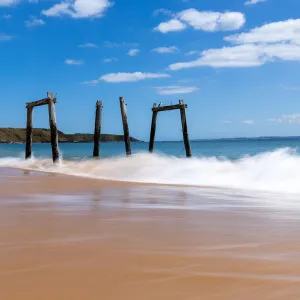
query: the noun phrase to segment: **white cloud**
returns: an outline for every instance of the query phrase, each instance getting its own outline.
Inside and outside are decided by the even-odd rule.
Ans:
[[[82,65],[84,62],[82,60],[78,60],[66,59],[65,62],[66,64],[71,65]]]
[[[259,3],[267,1],[265,0],[251,0],[247,1],[243,4],[246,5],[253,5]]]
[[[20,1],[17,0],[0,0],[0,7],[2,6],[6,6],[6,7],[15,5],[16,4]]]
[[[167,78],[171,76],[169,74],[155,73],[149,73],[135,72],[133,73],[112,73],[101,76],[99,79],[90,81],[83,82],[83,84],[94,85],[95,85],[103,81],[111,83],[130,82],[136,82],[142,80],[150,79]]]
[[[36,18],[38,17],[32,16],[29,18],[31,19],[24,22],[26,27],[31,28],[41,26],[47,24],[41,19]]]
[[[6,14],[2,16],[2,19],[7,20],[11,19],[12,17],[12,15],[8,14]]]
[[[139,54],[140,50],[138,49],[130,49],[127,54],[130,56],[137,56]]]
[[[222,121],[222,123],[227,124],[231,124],[232,122],[233,121],[226,120],[224,121]]]
[[[187,25],[186,25],[180,21],[176,19],[175,19],[168,20],[170,21],[160,23],[154,30],[156,31],[160,31],[162,33],[181,31],[185,29],[186,29]]]
[[[172,14],[172,12],[170,10],[162,8],[161,8],[159,9],[158,9],[153,12],[153,16],[157,16],[161,14],[171,16]]]
[[[255,123],[253,120],[245,120],[241,122],[243,123],[241,124],[252,125]]]
[[[210,31],[210,32],[219,31],[223,31],[236,30],[241,28],[245,23],[245,17],[243,13],[237,12],[224,12],[224,13],[208,11],[200,11],[192,8],[180,12],[172,19],[166,22],[161,23],[154,29],[156,30],[165,33],[172,31],[179,31],[183,30],[187,28],[187,24],[197,30]]]
[[[290,42],[300,44],[300,19],[290,19],[284,21],[269,23],[264,25],[260,27],[255,28],[246,33],[237,34],[225,37],[225,40],[236,44],[255,43],[267,43]]]
[[[110,7],[114,4],[109,0],[72,0],[70,1],[62,2],[54,5],[50,8],[42,11],[42,15],[43,14],[50,17],[54,17],[67,16],[74,18],[99,18],[103,17],[109,7]]]
[[[169,66],[169,70],[176,70],[206,66],[218,68],[225,67],[256,67],[275,60],[294,61],[300,61],[300,45],[292,44],[248,44],[231,47],[226,47],[206,50],[201,52],[200,58],[192,61],[175,63]]]
[[[104,64],[105,63],[108,63],[113,62],[119,60],[117,58],[111,57],[112,58],[107,58],[103,59]]]
[[[152,50],[153,52],[162,53],[160,54],[169,53],[175,53],[179,51],[177,47],[173,46],[169,46],[171,47],[159,47]]]
[[[268,120],[271,122],[281,123],[296,124],[294,123],[300,124],[300,114],[287,114],[289,115],[283,114],[285,115],[282,115],[278,118],[272,118]]]
[[[78,45],[78,47],[83,48],[97,48],[99,47],[95,44],[91,43],[86,43]]]
[[[158,94],[163,95],[167,95],[182,94],[186,94],[195,92],[199,90],[199,88],[194,86],[181,86],[175,85],[173,86],[169,86],[155,87],[155,90],[156,88]]]
[[[3,41],[8,41],[12,39],[13,37],[13,36],[5,34],[0,33],[0,42]]]
[[[195,9],[190,9],[180,12],[178,15],[181,21],[185,21],[196,30],[211,31],[211,32],[215,31],[219,31],[236,30],[241,28],[245,23],[245,17],[243,13],[237,12],[227,12],[223,13],[207,11],[199,11]]]

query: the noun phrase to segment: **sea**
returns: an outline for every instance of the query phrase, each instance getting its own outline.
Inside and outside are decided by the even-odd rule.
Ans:
[[[140,142],[131,143],[133,155],[126,158],[124,143],[101,143],[100,147],[101,157],[97,159],[92,157],[93,143],[59,143],[61,162],[54,167],[51,158],[51,144],[33,144],[33,159],[25,161],[25,144],[0,144],[0,167],[8,167],[35,170],[45,172],[51,172],[99,179],[159,184],[193,186],[239,190],[295,194],[300,196],[300,138],[266,138],[248,139],[228,139],[191,141],[193,158],[185,158],[185,151],[183,142],[156,142],[154,154],[148,154],[148,143]]]

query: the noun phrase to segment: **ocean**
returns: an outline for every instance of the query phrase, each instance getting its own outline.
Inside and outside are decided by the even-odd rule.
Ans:
[[[182,142],[156,142],[155,147],[155,153],[151,154],[147,153],[148,143],[132,143],[133,156],[126,158],[124,143],[101,143],[101,159],[92,159],[93,143],[59,144],[62,159],[59,166],[53,166],[51,158],[51,148],[49,144],[33,144],[34,160],[24,161],[24,154],[25,144],[0,144],[0,167],[10,167],[66,174],[94,178],[121,181],[179,185],[240,189],[255,191],[260,191],[292,193],[300,193],[300,158],[298,150],[300,145],[300,139],[290,138],[261,138],[253,139],[211,140],[191,142],[193,157],[189,159],[185,158],[184,146]]]

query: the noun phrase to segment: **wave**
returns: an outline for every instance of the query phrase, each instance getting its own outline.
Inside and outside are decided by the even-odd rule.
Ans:
[[[145,183],[179,185],[188,185],[206,187],[213,187],[243,189],[260,191],[294,193],[300,193],[300,157],[293,148],[281,148],[271,152],[266,152],[253,156],[246,156],[238,160],[232,161],[225,158],[209,157],[180,158],[162,155],[143,153],[136,154],[129,157],[118,157],[95,160],[93,159],[86,159],[79,161],[70,161],[62,160],[59,165],[53,166],[51,159],[33,159],[25,161],[24,159],[8,157],[4,158],[0,158],[0,167],[8,167],[47,172],[53,172],[62,174],[109,180]]]

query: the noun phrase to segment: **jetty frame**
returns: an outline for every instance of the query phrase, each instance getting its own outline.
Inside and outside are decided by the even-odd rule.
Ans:
[[[28,159],[32,158],[33,121],[33,112],[34,108],[39,106],[48,105],[50,131],[51,139],[52,157],[54,164],[59,162],[60,156],[58,146],[58,132],[56,122],[56,116],[55,105],[57,101],[52,92],[47,92],[47,98],[31,102],[26,102],[27,114],[25,159]],[[149,146],[149,152],[152,154],[154,147],[156,128],[156,123],[158,112],[174,110],[180,110],[182,127],[183,139],[187,157],[191,157],[192,155],[187,126],[186,113],[187,104],[185,104],[183,100],[179,100],[179,104],[163,106],[154,104],[152,110],[152,119]],[[100,153],[100,147],[101,129],[103,105],[101,99],[96,102],[95,122],[94,133],[94,142],[93,157],[99,157]],[[131,146],[131,141],[129,129],[126,104],[123,96],[119,98],[123,126],[125,147],[127,156],[132,155]]]
[[[26,139],[26,147],[25,158],[29,160],[32,156],[32,147],[33,125],[33,111],[35,107],[44,105],[48,105],[49,115],[49,121],[51,138],[51,142],[52,154],[53,162],[55,163],[59,162],[58,138],[58,133],[56,123],[56,114],[55,107],[56,99],[53,95],[53,93],[47,92],[47,98],[42,99],[37,101],[31,102],[26,103],[27,113]]]
[[[182,128],[183,138],[187,157],[191,157],[192,156],[191,149],[188,132],[186,117],[186,111],[187,105],[183,103],[185,102],[183,100],[179,100],[179,104],[173,105],[163,106],[154,104],[152,110],[152,119],[150,135],[149,148],[149,152],[152,153],[154,148],[155,135],[156,131],[156,123],[158,112],[174,110],[180,109]]]

